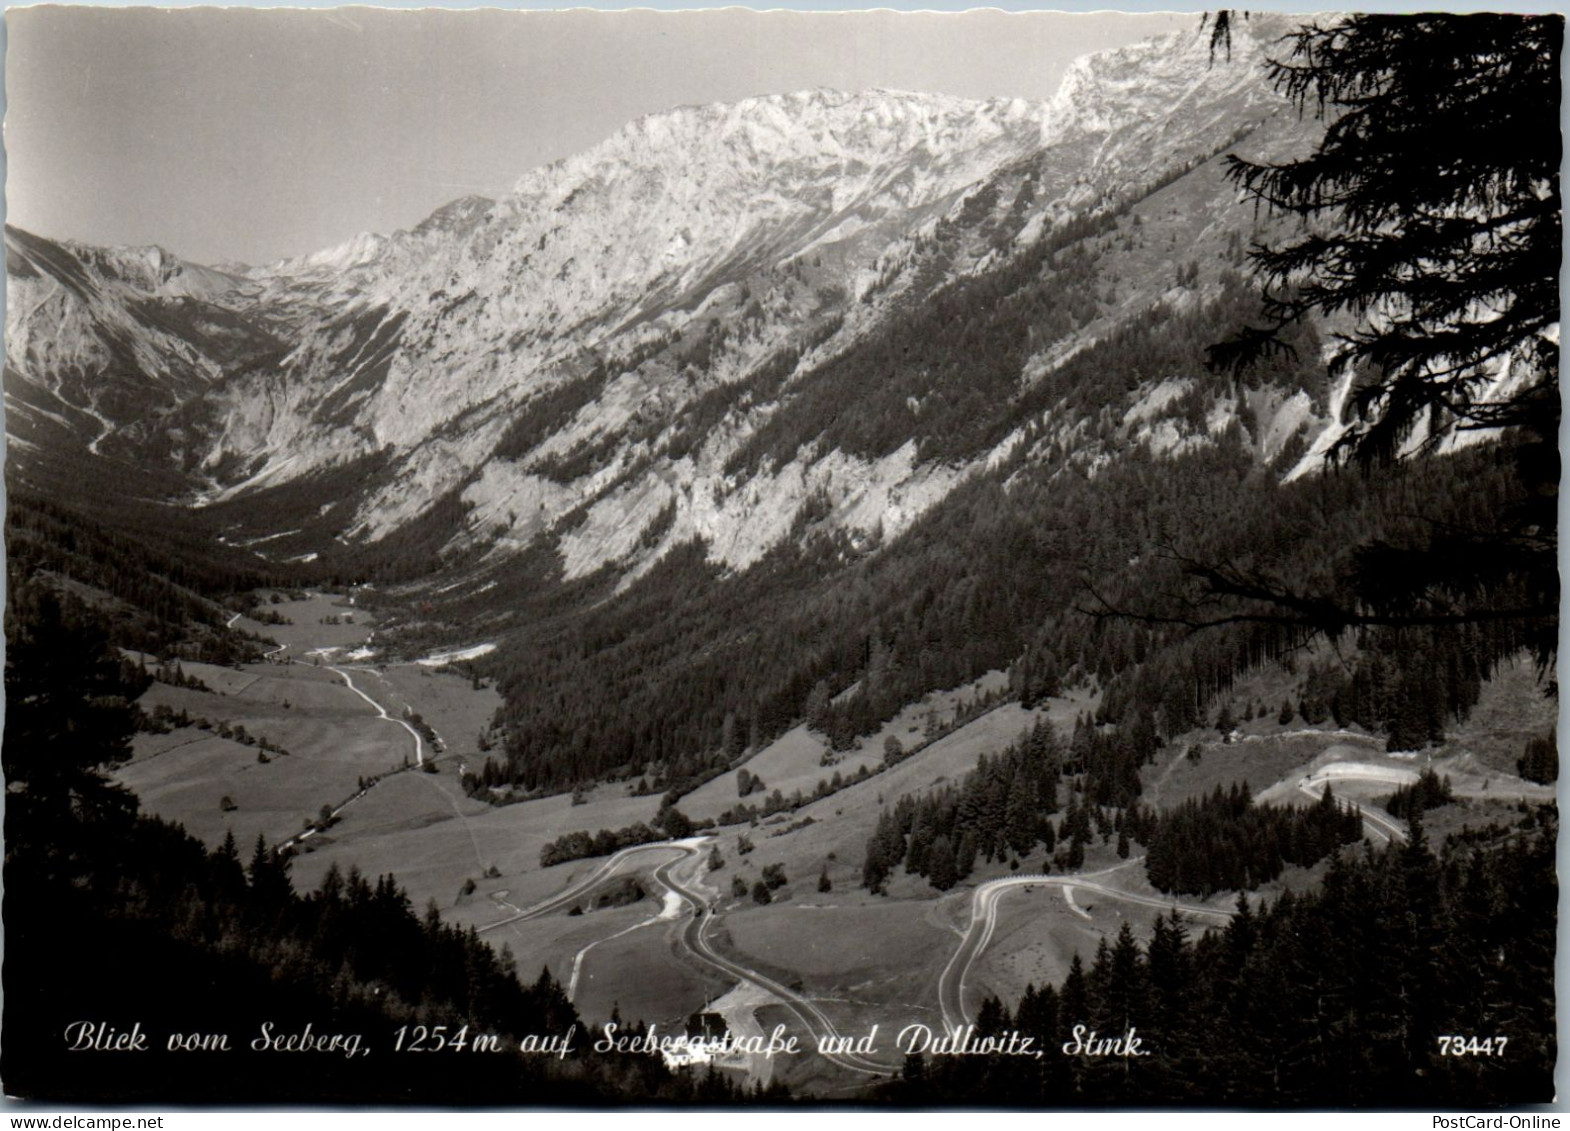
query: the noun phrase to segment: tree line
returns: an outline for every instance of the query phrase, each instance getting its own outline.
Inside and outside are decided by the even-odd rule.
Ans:
[[[1253,803],[1247,783],[1234,783],[1229,789],[1219,786],[1208,796],[1192,798],[1159,813],[1141,805],[1131,812],[1126,824],[1131,836],[1147,845],[1145,868],[1149,880],[1159,891],[1208,897],[1219,892],[1251,890],[1278,877],[1286,865],[1311,866],[1343,846],[1363,839],[1363,818],[1355,806],[1341,806],[1328,785],[1315,805],[1306,808]]]

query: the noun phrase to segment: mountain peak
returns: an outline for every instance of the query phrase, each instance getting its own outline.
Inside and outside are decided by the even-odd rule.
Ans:
[[[259,270],[264,275],[289,275],[309,273],[340,273],[368,263],[376,259],[386,247],[387,237],[371,232],[362,232],[338,244],[303,256],[280,259]]]
[[[980,159],[988,166],[1001,148],[1014,155],[1039,141],[1044,108],[1022,100],[978,100],[877,89],[854,92],[816,88],[750,97],[734,102],[679,106],[640,117],[591,149],[526,173],[514,186],[514,200],[564,203],[582,190],[649,175],[670,186],[679,180],[715,191],[773,188],[797,174],[818,181],[825,172],[887,165],[891,153],[902,162],[937,167]]]
[[[494,199],[476,194],[470,194],[451,201],[435,210],[412,229],[412,234],[421,235],[437,232],[450,233],[462,233],[470,231],[479,224],[495,205]]]

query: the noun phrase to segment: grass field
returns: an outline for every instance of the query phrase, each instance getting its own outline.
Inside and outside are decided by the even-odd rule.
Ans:
[[[876,903],[817,906],[772,905],[726,914],[722,927],[711,934],[724,950],[745,964],[809,997],[832,1021],[841,1034],[863,1035],[878,1025],[880,1057],[897,1066],[899,1058],[891,1052],[895,1035],[905,1024],[924,1023],[940,1028],[936,991],[937,978],[960,942],[960,935],[946,924],[936,901],[879,899]],[[827,1078],[838,1079],[838,1070],[799,1064],[785,1067],[783,1078],[804,1084],[807,1074],[826,1072]],[[800,1028],[783,1010],[774,1010],[794,1031]],[[768,1029],[769,1010],[760,1010],[759,1017]]]
[[[327,671],[254,664],[243,672],[226,671],[229,678],[208,680],[206,672],[191,672],[214,686],[229,686],[232,693],[220,694],[155,684],[142,696],[144,710],[160,704],[232,726],[282,747],[288,754],[269,754],[267,763],[260,762],[260,748],[225,740],[192,726],[167,735],[138,735],[133,743],[133,760],[118,770],[116,779],[136,792],[146,810],[179,823],[211,845],[219,842],[229,828],[247,845],[260,832],[275,842],[295,833],[326,804],[337,804],[355,792],[360,779],[395,770],[413,750],[406,731],[377,719],[371,708]],[[231,813],[219,809],[226,796],[237,806]]]
[[[254,666],[239,669],[198,662],[181,663],[179,667],[185,676],[199,680],[215,693],[223,695],[241,695],[263,677],[263,672]],[[331,673],[322,673],[323,682],[332,682]]]
[[[1548,736],[1557,723],[1558,701],[1546,693],[1554,672],[1539,673],[1528,657],[1522,654],[1499,668],[1491,679],[1484,682],[1479,702],[1466,720],[1451,727],[1447,748],[1471,753],[1487,768],[1515,774],[1517,761],[1529,740]]]
[[[247,846],[259,832],[275,842],[298,832],[325,804],[338,805],[356,792],[360,780],[396,770],[415,754],[412,737],[401,724],[384,719],[318,658],[303,660],[312,648],[360,645],[371,628],[344,598],[318,593],[307,600],[270,605],[295,623],[251,626],[257,632],[288,643],[296,662],[270,661],[237,669],[197,663],[182,665],[185,674],[201,680],[211,692],[154,683],[140,701],[148,712],[161,704],[218,723],[237,726],[290,752],[261,763],[258,750],[190,726],[168,735],[140,734],[133,743],[133,758],[116,776],[137,793],[145,809],[180,824],[212,845],[230,829]],[[511,834],[491,835],[489,845],[472,836],[467,820],[501,812],[464,796],[454,764],[473,754],[480,729],[493,713],[499,697],[453,674],[421,675],[426,669],[377,671],[353,669],[351,678],[395,717],[408,706],[454,736],[447,761],[436,774],[410,772],[385,778],[367,796],[351,805],[328,834],[303,842],[311,850],[294,864],[297,888],[314,888],[332,859],[373,874],[423,872],[419,895],[448,903],[464,879],[506,852]],[[450,843],[438,843],[435,859],[391,845],[391,839],[446,823]],[[371,850],[345,853],[337,844],[344,836],[364,842]],[[321,620],[355,614],[357,625],[323,624]],[[225,796],[237,807],[225,813],[219,806]]]
[[[675,921],[654,924],[597,946],[586,959],[576,999],[584,1018],[594,1025],[606,1019],[615,1006],[627,1020],[640,1018],[666,1029],[682,1025],[688,1017],[731,989],[735,980],[700,971],[679,955],[675,938],[683,923]]]
[[[264,596],[263,607],[278,613],[292,622],[284,625],[264,624],[243,616],[235,622],[234,628],[248,631],[288,647],[289,655],[298,660],[311,649],[326,648],[354,649],[362,646],[375,629],[374,617],[367,611],[356,606],[349,595],[314,592],[303,600],[285,600],[273,605]],[[341,622],[335,625],[322,622],[334,618]]]
[[[329,843],[295,860],[294,871],[301,885],[314,887],[331,864],[356,865],[370,875],[393,871],[419,906],[433,897],[455,923],[482,926],[504,916],[487,907],[489,893],[507,888],[510,901],[524,908],[558,891],[579,875],[600,865],[598,860],[574,861],[547,869],[539,868],[540,848],[562,834],[581,829],[619,828],[655,817],[659,797],[630,797],[616,787],[603,787],[591,793],[587,804],[574,806],[566,794],[499,808],[465,797],[450,767],[437,774],[414,773],[384,783],[344,814]],[[468,878],[476,881],[481,899],[454,906],[457,891]],[[493,865],[500,875],[488,878],[484,872]]]
[[[1062,890],[1044,888],[1027,891],[1012,890],[1001,896],[993,938],[973,966],[966,981],[966,999],[973,1011],[985,994],[992,994],[1007,1002],[1016,1002],[1028,985],[1061,984],[1076,952],[1088,967],[1102,938],[1113,939],[1126,914],[1133,914],[1137,905],[1118,906],[1113,900],[1098,901],[1078,892],[1073,899],[1083,914],[1075,914]],[[1148,930],[1137,932],[1142,940],[1148,937]],[[1131,921],[1137,928],[1143,925],[1144,915],[1139,922]]]
[[[369,875],[394,871],[418,905],[433,897],[455,923],[480,926],[502,917],[486,905],[490,893],[506,889],[509,901],[524,908],[558,891],[600,861],[577,861],[540,870],[539,851],[549,841],[569,831],[619,828],[655,817],[660,798],[628,796],[622,787],[606,785],[587,792],[585,804],[573,805],[567,794],[496,808],[464,797],[452,772],[445,765],[440,775],[411,774],[388,780],[347,811],[328,839],[294,861],[298,885],[314,888],[330,865],[358,866]],[[819,814],[814,824],[784,837],[769,836],[790,822],[725,830],[717,841],[727,866],[713,878],[726,893],[737,870],[752,884],[764,863],[785,862],[794,899],[807,903],[869,899],[857,887],[865,839],[873,829],[880,806],[906,791],[953,779],[973,767],[979,754],[1012,742],[1031,715],[1007,705],[947,737],[893,769],[804,809],[802,815]],[[481,898],[455,906],[456,892],[472,877]],[[835,891],[820,898],[815,881],[826,862]],[[743,858],[734,847],[741,832],[753,839],[757,850]],[[413,675],[409,686],[442,685]],[[482,874],[492,865],[501,873],[495,878]]]
[[[1271,720],[1271,733],[1246,734],[1242,741],[1223,743],[1214,731],[1187,736],[1162,751],[1155,762],[1143,769],[1144,799],[1162,810],[1244,781],[1256,794],[1289,777],[1299,776],[1327,751],[1338,747],[1359,760],[1382,756],[1383,742],[1374,738],[1359,738],[1327,733],[1335,729],[1332,723],[1318,730],[1295,723],[1288,734]],[[1190,758],[1185,751],[1194,749],[1198,758]]]
[[[650,919],[659,909],[658,900],[646,899],[627,906],[587,911],[581,916],[570,916],[565,911],[538,919],[509,924],[487,936],[495,946],[508,946],[519,959],[519,973],[527,980],[535,978],[542,967],[548,968],[566,987],[571,979],[575,956],[586,947],[592,946],[585,958],[575,1002],[588,1019],[585,1002],[591,1005],[597,1001],[593,987],[606,982],[607,969],[603,959],[607,940]],[[639,926],[633,933],[642,941],[644,935],[654,940],[664,925]],[[594,1015],[595,1021],[609,1015],[608,1004],[603,1015]],[[501,914],[505,910],[493,905],[493,910]]]
[[[192,663],[182,669],[211,688],[211,692],[153,684],[141,701],[148,712],[160,703],[218,723],[237,725],[290,751],[261,764],[257,748],[226,741],[192,726],[167,735],[140,734],[117,778],[137,793],[145,809],[184,826],[212,845],[231,829],[246,847],[260,832],[275,842],[296,833],[326,804],[338,804],[356,792],[359,780],[395,770],[414,754],[412,737],[399,723],[384,720],[318,658],[304,659],[315,648],[360,646],[371,629],[368,617],[339,595],[316,594],[306,600],[269,605],[294,623],[281,625],[236,622],[288,646],[293,662],[267,662],[236,669]],[[495,864],[513,875],[486,880],[490,888],[517,886],[516,873],[529,872],[542,896],[562,882],[571,865],[543,877],[538,870],[539,849],[548,839],[578,828],[619,827],[654,816],[658,798],[628,799],[617,788],[596,790],[588,806],[573,807],[566,796],[501,810],[464,796],[457,766],[478,754],[477,739],[500,701],[493,689],[476,689],[460,675],[411,666],[381,669],[352,668],[354,683],[397,718],[408,708],[419,712],[443,737],[447,750],[437,773],[409,772],[388,777],[346,809],[329,833],[305,841],[292,867],[297,889],[313,890],[333,862],[373,875],[394,872],[419,905],[432,898],[461,919],[485,922],[497,917],[484,891],[461,907],[452,906],[463,883]],[[354,625],[320,622],[354,615]],[[228,813],[219,808],[226,796],[238,806]]]
[[[364,680],[360,679],[362,669],[356,668],[356,682],[386,707],[390,714],[401,715],[406,707],[416,710],[442,739],[446,755],[472,764],[484,756],[477,745],[480,733],[488,728],[502,702],[501,696],[490,686],[475,689],[468,678],[456,672],[406,664],[363,669]]]
[[[911,879],[907,899],[874,898],[858,887],[864,843],[883,808],[901,795],[960,780],[981,757],[1009,745],[1043,713],[1068,723],[1087,700],[1027,712],[1012,704],[999,707],[872,778],[787,816],[721,833],[725,867],[707,878],[731,906],[716,941],[736,957],[810,993],[846,1032],[859,1032],[892,1016],[931,1021],[936,978],[959,939],[948,914],[955,899],[939,902],[924,881]],[[603,861],[580,860],[541,870],[539,852],[548,841],[575,830],[615,829],[655,818],[659,796],[633,797],[620,785],[591,789],[576,806],[567,794],[499,808],[469,798],[462,792],[457,769],[473,757],[499,702],[494,690],[474,688],[461,674],[371,661],[350,668],[357,686],[395,717],[416,710],[441,736],[447,751],[434,774],[411,770],[387,777],[345,809],[331,830],[303,842],[291,868],[297,889],[312,890],[333,863],[373,876],[393,872],[418,907],[434,899],[444,918],[458,925],[486,927],[594,872]],[[343,801],[360,780],[399,766],[413,750],[407,730],[379,715],[322,662],[303,660],[315,648],[361,646],[372,627],[321,624],[348,611],[341,599],[319,595],[273,606],[296,623],[255,629],[290,646],[285,659],[236,669],[187,665],[211,692],[154,684],[144,700],[236,727],[290,750],[261,764],[254,748],[194,728],[137,738],[134,760],[120,771],[148,809],[184,824],[212,844],[230,829],[245,843],[261,832],[274,841],[293,834],[324,804]],[[590,1024],[602,1023],[612,1011],[670,1027],[735,985],[685,957],[677,941],[682,921],[652,921],[661,906],[647,898],[629,906],[508,924],[485,937],[511,948],[526,980],[546,965],[567,985],[580,955],[575,1002]],[[797,727],[750,761],[769,789],[812,791],[820,779],[883,762],[883,739],[892,734],[910,746],[919,742],[929,717],[943,718],[972,686],[918,703],[831,766],[823,766],[824,743]],[[728,899],[734,873],[755,882],[764,864],[784,863],[791,882],[767,908]],[[725,775],[681,801],[689,817],[715,816],[737,801],[734,775]],[[813,1056],[784,1067],[787,1076],[845,1082]],[[661,861],[653,855],[627,871],[645,875]],[[756,846],[746,857],[735,850],[743,831]],[[818,892],[818,875],[826,868],[833,890]],[[788,833],[783,829],[810,816],[812,823]],[[226,795],[238,806],[228,813],[218,806]]]
[[[476,740],[500,701],[492,689],[474,689],[462,675],[406,665],[354,667],[355,683],[396,716],[408,708],[419,712],[442,736],[449,751],[437,774],[411,773],[390,776],[345,810],[330,832],[305,842],[292,867],[298,888],[313,889],[333,863],[373,875],[394,872],[418,905],[433,899],[453,921],[481,927],[501,916],[490,896],[503,890],[512,904],[524,907],[554,893],[599,862],[579,861],[541,870],[539,849],[565,832],[619,828],[655,817],[658,797],[629,797],[620,786],[600,786],[576,806],[566,794],[497,809],[466,797],[458,783],[457,766],[478,755]],[[146,700],[245,728],[292,751],[263,765],[253,750],[192,731],[137,739],[137,760],[122,773],[151,809],[214,841],[230,828],[247,840],[260,830],[273,840],[295,833],[323,805],[351,795],[359,779],[401,764],[410,743],[406,730],[382,719],[323,666],[299,662],[253,665],[243,671],[193,664],[188,671],[214,688],[214,694],[154,685]],[[1035,716],[1009,704],[976,720],[895,767],[786,818],[747,831],[758,850],[744,860],[735,850],[736,830],[720,838],[728,869],[715,878],[728,891],[731,872],[741,870],[751,885],[763,863],[784,862],[791,873],[791,898],[803,903],[865,899],[857,890],[863,846],[882,807],[902,794],[961,778],[980,756],[1008,745]],[[321,624],[352,611],[344,598],[320,594],[271,606],[295,623],[255,626],[300,654],[334,643],[359,644],[369,627]],[[833,770],[818,765],[824,746],[800,727],[753,759],[771,789],[812,788]],[[716,814],[736,801],[733,774],[683,799],[684,812],[699,818]],[[884,728],[893,734],[984,689],[983,682],[928,698]],[[883,759],[881,735],[840,761],[840,770]],[[816,877],[826,865],[835,891],[820,898]],[[788,822],[811,816],[814,824],[790,834],[774,837]],[[239,808],[222,814],[218,802],[231,796]],[[458,895],[470,878],[478,885],[472,898]],[[1059,704],[1058,713],[1071,720],[1074,707]]]
[[[858,887],[865,845],[884,806],[893,804],[901,794],[919,792],[940,784],[957,782],[973,769],[982,753],[995,753],[1014,741],[1035,719],[1037,712],[1024,711],[1016,704],[1005,704],[941,739],[892,768],[802,808],[793,815],[779,815],[757,826],[725,831],[719,843],[729,870],[719,877],[727,892],[731,874],[740,873],[749,887],[758,879],[765,864],[783,863],[795,902],[862,902],[874,898]],[[816,890],[816,881],[826,865],[834,891],[821,896]],[[736,850],[737,837],[744,834],[754,843],[754,851],[744,857]],[[911,880],[926,897],[935,893],[923,880]],[[788,833],[783,830],[808,817],[813,823]],[[915,893],[891,889],[896,895]]]
[[[764,793],[753,793],[743,800],[758,807],[769,791],[778,787],[786,797],[798,789],[810,795],[820,780],[831,778],[836,770],[848,775],[863,765],[875,765],[882,761],[881,747],[875,755],[871,748],[848,752],[833,766],[824,767],[820,762],[828,747],[828,742],[802,724],[790,730],[747,761],[745,770],[764,779]],[[738,792],[736,771],[710,781],[680,800],[678,807],[692,819],[719,818],[722,813],[742,801]]]
[[[876,733],[860,739],[851,750],[833,753],[824,737],[800,724],[747,760],[745,770],[764,781],[764,791],[747,796],[746,803],[761,807],[762,799],[777,788],[787,798],[798,790],[809,797],[821,782],[830,781],[836,772],[848,778],[864,766],[875,769],[883,763],[885,742],[893,736],[908,750],[922,742],[929,719],[949,723],[960,700],[972,700],[1007,686],[1006,673],[992,672],[957,689],[930,693],[902,710]],[[738,773],[732,772],[719,777],[680,799],[681,810],[693,819],[716,818],[741,800],[737,786]],[[1094,708],[1097,696],[1082,690],[1043,705],[1041,711],[1067,734],[1078,712]],[[1007,736],[1010,742],[1018,733]]]
[[[931,962],[938,951],[946,960],[959,938],[940,923],[927,902],[880,900],[870,903],[777,904],[728,913],[724,921],[734,953],[775,969],[792,971],[808,989],[815,991],[860,989],[886,978],[890,969],[919,966]]]

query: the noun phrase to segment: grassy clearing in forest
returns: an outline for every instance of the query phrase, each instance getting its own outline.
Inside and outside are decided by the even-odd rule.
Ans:
[[[273,842],[295,834],[326,805],[337,805],[357,791],[359,780],[397,769],[414,750],[407,732],[377,718],[369,706],[340,682],[328,683],[312,670],[253,665],[233,675],[253,678],[231,681],[235,694],[220,694],[154,683],[140,700],[149,713],[159,704],[236,729],[288,751],[284,755],[218,737],[214,731],[185,726],[167,735],[138,734],[133,742],[133,760],[118,770],[115,778],[137,794],[145,810],[179,824],[213,846],[230,830],[247,846],[260,832]],[[235,807],[230,811],[220,807],[226,797]]]
[[[784,865],[793,899],[804,902],[861,902],[872,898],[859,885],[866,844],[884,807],[893,805],[902,794],[922,792],[937,785],[958,783],[976,764],[982,754],[993,755],[1015,741],[1038,715],[1011,703],[1000,706],[885,771],[806,806],[792,814],[777,814],[754,827],[740,826],[723,831],[719,847],[731,871],[721,875],[722,890],[729,891],[730,875],[740,873],[750,888],[766,865],[777,863]],[[818,877],[827,866],[833,891],[820,896],[816,889]],[[739,836],[746,836],[755,847],[744,857],[735,848]],[[922,896],[937,894],[922,880],[913,880]]]

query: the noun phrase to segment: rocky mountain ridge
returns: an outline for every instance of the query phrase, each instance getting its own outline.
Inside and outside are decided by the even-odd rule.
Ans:
[[[845,447],[812,430],[832,383],[812,378],[956,282],[1004,270],[1047,240],[1106,259],[1108,282],[1073,322],[1039,334],[1018,364],[1015,394],[1156,303],[1199,303],[1216,294],[1250,224],[1213,166],[1229,145],[1282,146],[1305,130],[1267,89],[1258,65],[1269,28],[1240,29],[1230,59],[1211,56],[1205,36],[1187,32],[1089,57],[1072,66],[1059,94],[1045,105],[899,93],[810,91],[650,114],[588,151],[525,174],[505,198],[456,200],[408,232],[360,236],[310,256],[227,273],[183,264],[162,252],[101,252],[9,231],[8,404],[24,447],[28,421],[70,431],[95,454],[166,461],[185,470],[201,505],[253,498],[251,534],[268,533],[267,491],[321,496],[316,516],[271,551],[299,556],[386,538],[447,506],[442,548],[503,558],[549,537],[568,579],[614,563],[634,578],[673,546],[698,536],[717,561],[744,568],[807,522],[828,522],[861,540],[893,537],[959,482],[1020,450],[1024,424],[985,447],[934,460],[913,435],[950,391],[933,387],[907,397],[912,438]],[[1231,253],[1176,282],[1177,239]],[[1164,191],[1183,201],[1159,217],[1146,204]],[[1080,422],[1057,420],[1056,444],[1080,434]],[[1307,422],[1305,402],[1288,398],[1292,420]]]

